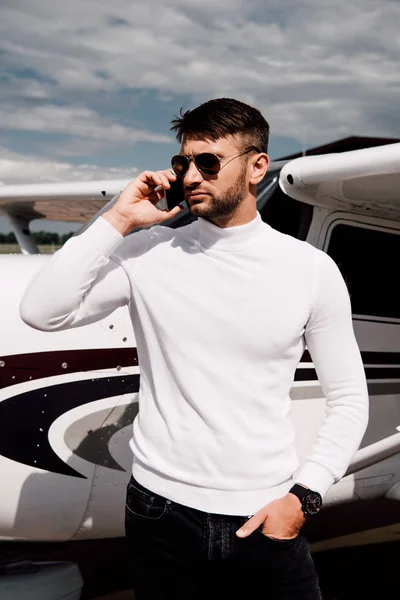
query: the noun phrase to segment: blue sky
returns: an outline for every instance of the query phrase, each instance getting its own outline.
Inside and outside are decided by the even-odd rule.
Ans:
[[[3,184],[134,177],[142,169],[167,168],[177,145],[169,130],[171,120],[181,107],[192,108],[207,99],[224,96],[235,97],[260,108],[271,125],[270,156],[274,158],[350,135],[400,137],[400,121],[398,117],[400,39],[398,33],[400,2],[393,0],[249,0],[88,0],[2,0],[0,10],[0,180]],[[42,228],[44,223],[36,222],[34,228]],[[0,231],[5,228],[0,216]]]

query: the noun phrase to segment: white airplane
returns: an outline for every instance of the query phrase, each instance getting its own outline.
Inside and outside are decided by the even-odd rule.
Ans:
[[[0,509],[0,541],[60,541],[123,537],[125,489],[130,475],[131,455],[128,444],[137,407],[140,374],[134,332],[125,306],[97,323],[66,331],[43,333],[24,325],[19,315],[19,303],[28,281],[50,256],[40,255],[29,231],[29,223],[37,218],[83,222],[81,231],[112,204],[128,181],[113,181],[5,186],[0,189],[0,207],[17,237],[23,255],[0,255],[0,276],[3,283],[0,304],[0,475],[2,486]],[[304,527],[315,551],[398,539],[400,531],[400,307],[397,277],[400,246],[400,143],[343,153],[304,157],[273,163],[258,191],[258,209],[263,219],[275,228],[313,244],[334,257],[347,283],[352,301],[354,327],[364,361],[370,394],[370,421],[364,439],[344,478],[332,487],[324,499],[324,510]],[[308,454],[325,410],[325,400],[310,356],[306,350],[296,373],[291,392],[293,401],[292,416],[297,433],[296,446],[300,461]],[[179,228],[193,218],[186,209],[166,225]]]

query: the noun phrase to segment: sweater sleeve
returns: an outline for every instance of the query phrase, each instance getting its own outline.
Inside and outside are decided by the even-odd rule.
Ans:
[[[306,460],[296,478],[298,482],[324,495],[331,485],[342,477],[360,444],[367,426],[369,401],[364,369],[359,348],[354,334],[349,294],[341,273],[333,260],[321,251],[317,256],[313,306],[305,333],[306,342],[316,370],[326,401],[326,411],[325,416],[318,430],[311,454]]]
[[[124,237],[103,218],[99,217],[88,229],[81,234],[69,239],[60,250],[55,253],[51,259],[33,278],[29,283],[20,304],[20,316],[24,322],[34,328],[45,331],[61,330],[89,324],[105,317],[130,301],[131,293],[130,283],[127,274],[118,259],[118,255],[111,256],[124,241]],[[134,244],[139,245],[143,243],[141,232],[128,237],[135,238]]]

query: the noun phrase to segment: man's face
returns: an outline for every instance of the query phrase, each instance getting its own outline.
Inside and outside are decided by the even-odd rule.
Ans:
[[[183,179],[186,201],[190,211],[193,215],[210,220],[216,220],[230,216],[239,205],[248,192],[249,185],[247,179],[247,159],[249,155],[240,156],[228,162],[233,156],[239,155],[245,149],[240,139],[233,136],[219,139],[215,142],[194,140],[189,138],[184,141],[180,153],[192,157],[204,152],[210,152],[218,156],[221,161],[221,169],[217,175],[208,175],[199,171],[194,162],[190,162],[190,167]]]

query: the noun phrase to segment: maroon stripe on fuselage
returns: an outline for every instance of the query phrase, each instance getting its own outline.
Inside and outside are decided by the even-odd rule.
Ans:
[[[99,349],[65,350],[20,354],[0,357],[0,380],[0,389],[24,382],[63,374],[111,369],[118,369],[118,367],[129,367],[138,365],[138,356],[136,348],[130,347],[128,348],[109,348]]]
[[[302,358],[301,356],[300,362],[305,362],[312,363],[313,361],[310,354],[308,350],[305,350],[303,353]]]

